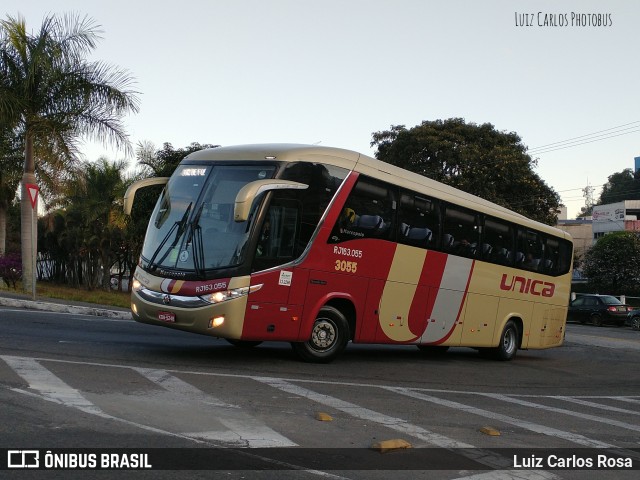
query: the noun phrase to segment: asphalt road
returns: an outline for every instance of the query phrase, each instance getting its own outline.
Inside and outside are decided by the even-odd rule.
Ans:
[[[413,347],[351,345],[338,360],[326,366],[299,362],[287,344],[266,343],[252,349],[240,349],[221,340],[138,324],[128,320],[0,308],[0,448],[100,455],[103,449],[126,448],[128,452],[148,452],[153,471],[135,471],[135,478],[175,478],[169,467],[202,469],[189,472],[191,478],[386,478],[636,478],[639,473],[625,468],[600,470],[575,468],[556,470],[526,467],[528,463],[568,457],[579,463],[602,451],[640,464],[640,333],[626,328],[568,325],[565,346],[546,351],[520,351],[513,362],[499,362],[482,357],[472,349],[451,349],[445,356],[427,357]],[[15,478],[117,478],[132,471],[30,471],[13,469],[4,472]],[[400,438],[414,447],[383,455],[370,447],[376,443]],[[331,417],[321,422],[320,413]]]

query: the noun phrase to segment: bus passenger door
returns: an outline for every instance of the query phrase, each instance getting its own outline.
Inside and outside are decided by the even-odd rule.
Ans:
[[[308,280],[308,272],[292,267],[274,268],[289,263],[295,259],[299,225],[299,202],[294,199],[274,196],[262,224],[259,236],[252,268],[256,273],[252,274],[251,285],[263,285],[260,289],[249,295],[242,339],[279,340],[297,340],[300,325],[300,321],[304,299],[304,289],[301,293],[291,296],[291,290],[305,288]],[[292,298],[296,300],[292,306],[291,302]]]
[[[253,339],[260,340],[288,341],[297,339],[300,326],[306,286],[308,282],[308,271],[301,269],[286,269],[271,271],[252,275],[251,285],[262,285],[261,289],[249,295],[243,333],[243,339],[249,340]],[[289,300],[295,298],[299,299],[295,303]]]

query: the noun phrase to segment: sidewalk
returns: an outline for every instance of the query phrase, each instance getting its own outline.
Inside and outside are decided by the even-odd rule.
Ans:
[[[34,302],[30,296],[12,292],[0,291],[0,306],[15,308],[72,314],[89,315],[128,320],[132,319],[131,312],[127,309],[111,306],[101,305],[83,302],[75,302],[44,297],[37,297]]]

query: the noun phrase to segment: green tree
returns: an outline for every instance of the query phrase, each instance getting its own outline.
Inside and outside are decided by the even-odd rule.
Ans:
[[[583,271],[589,280],[590,288],[599,293],[616,294],[635,294],[640,293],[640,238],[636,232],[622,231],[608,234],[601,238],[597,242],[591,249],[587,251],[582,262]]]
[[[122,200],[125,190],[124,174],[127,164],[123,161],[111,162],[101,157],[97,162],[86,162],[74,172],[71,179],[67,182],[64,215],[66,222],[67,235],[71,233],[71,238],[67,237],[65,241],[75,259],[77,255],[77,261],[74,268],[81,268],[78,278],[88,289],[99,287],[109,290],[110,268],[119,261],[119,257],[124,248],[124,231],[126,227],[126,218],[122,210]]]
[[[138,97],[131,89],[132,79],[126,71],[116,69],[102,62],[89,61],[86,57],[95,49],[100,31],[92,19],[71,15],[58,16],[50,15],[44,18],[39,31],[34,34],[28,33],[24,18],[9,16],[0,22],[0,124],[23,131],[25,148],[21,198],[21,234],[24,287],[26,291],[36,291],[31,281],[34,267],[35,247],[31,242],[34,226],[32,210],[25,185],[35,183],[36,149],[38,145],[46,145],[46,150],[72,156],[77,154],[77,139],[84,136],[130,150],[129,142],[121,118],[128,113],[138,111]]]
[[[620,202],[626,200],[635,200],[640,199],[640,178],[636,178],[633,173],[632,169],[628,168],[620,172],[614,173],[608,177],[608,181],[603,187],[598,203],[599,205],[603,205]]]
[[[19,139],[14,134],[13,130],[5,127],[0,129],[0,256],[4,255],[6,250],[7,236],[7,220],[8,210],[15,197],[20,180],[22,170],[20,165],[23,152],[21,152]]]
[[[208,148],[215,148],[220,145],[202,144],[197,142],[193,142],[188,146],[184,148],[174,149],[171,143],[164,143],[162,149],[157,150],[152,142],[142,142],[137,145],[136,154],[138,164],[142,169],[142,177],[156,177],[170,176],[185,156],[197,151]]]
[[[377,147],[376,158],[460,189],[511,209],[533,219],[549,224],[555,224],[560,200],[559,195],[534,172],[536,161],[526,153],[527,148],[517,134],[497,131],[494,126],[488,123],[480,125],[469,123],[459,117],[445,120],[425,121],[409,130],[403,125],[392,126],[388,131],[373,132],[371,146]]]

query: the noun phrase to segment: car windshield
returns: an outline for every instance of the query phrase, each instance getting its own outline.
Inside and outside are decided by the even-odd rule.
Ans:
[[[151,270],[161,268],[200,273],[208,269],[228,267],[241,263],[245,254],[244,247],[248,239],[252,220],[236,223],[233,218],[234,203],[238,191],[249,182],[272,177],[275,170],[275,166],[255,165],[180,165],[172,176],[158,201],[150,220],[142,252],[143,260]]]
[[[608,296],[602,296],[600,297],[604,304],[609,305],[622,305],[622,302],[617,298],[616,297],[607,295]]]

